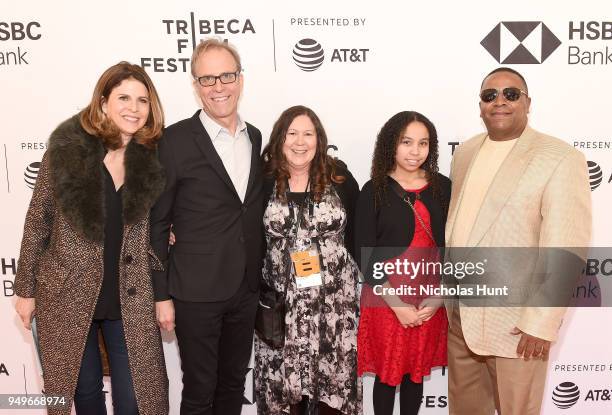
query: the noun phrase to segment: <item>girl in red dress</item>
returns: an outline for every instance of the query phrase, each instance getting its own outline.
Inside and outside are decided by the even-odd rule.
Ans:
[[[429,375],[432,367],[447,365],[447,319],[445,310],[440,299],[423,295],[422,287],[435,287],[440,283],[434,272],[421,272],[410,274],[411,267],[392,267],[397,264],[433,263],[439,260],[439,248],[444,245],[444,232],[451,186],[448,178],[438,173],[438,141],[434,125],[421,113],[405,111],[397,114],[386,122],[377,137],[371,171],[371,178],[362,189],[357,206],[355,236],[357,258],[365,279],[362,292],[360,320],[358,334],[358,374],[371,373],[376,375],[373,392],[373,404],[376,415],[393,414],[396,386],[400,385],[400,414],[418,414],[423,394],[423,377]]]

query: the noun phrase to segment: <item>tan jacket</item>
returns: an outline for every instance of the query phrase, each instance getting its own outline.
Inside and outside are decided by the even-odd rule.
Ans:
[[[468,239],[467,247],[588,247],[591,235],[591,199],[586,160],[582,154],[563,141],[540,133],[527,126],[496,174],[484,199]],[[462,329],[467,344],[472,351],[480,355],[492,355],[504,357],[517,357],[516,349],[520,336],[509,334],[515,326],[529,334],[552,341],[556,340],[565,310],[561,307],[461,307],[460,309]],[[465,184],[473,162],[487,134],[476,135],[458,147],[453,157],[451,168],[452,192],[446,229],[447,247],[451,243],[458,209],[464,194]],[[450,317],[455,303],[447,300],[447,308]],[[508,269],[508,274],[520,270],[522,264],[516,264],[516,269]]]

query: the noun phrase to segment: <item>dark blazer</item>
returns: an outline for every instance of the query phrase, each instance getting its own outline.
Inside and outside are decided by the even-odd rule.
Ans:
[[[388,177],[387,198],[388,202],[375,207],[374,198],[374,187],[371,181],[366,182],[361,191],[357,205],[355,223],[355,255],[366,282],[371,285],[377,285],[385,282],[387,278],[374,279],[371,274],[371,267],[374,262],[381,261],[400,254],[408,247],[413,239],[416,219],[412,210],[393,190],[391,186],[392,178]],[[451,181],[445,176],[438,174],[441,202],[434,200],[431,186],[421,192],[421,200],[427,208],[430,214],[432,233],[438,247],[443,247],[445,242],[445,227],[451,190]],[[374,250],[369,258],[361,258],[367,249],[362,252],[362,248],[372,248],[374,247],[398,248],[397,250],[387,249],[383,252]]]
[[[237,291],[245,275],[251,290],[257,291],[260,281],[263,251],[262,242],[262,218],[263,214],[261,157],[261,131],[247,123],[248,135],[252,144],[251,168],[244,203],[240,199],[223,164],[199,118],[199,110],[192,117],[167,127],[159,144],[159,158],[166,171],[167,187],[151,212],[151,243],[156,253],[166,265],[166,271],[154,273],[155,300],[160,301],[172,297],[183,301],[206,302],[227,300]],[[171,224],[176,237],[176,244],[168,250],[168,237]]]

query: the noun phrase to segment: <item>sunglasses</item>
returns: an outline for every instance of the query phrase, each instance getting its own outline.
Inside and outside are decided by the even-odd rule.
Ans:
[[[527,92],[515,87],[507,87],[501,91],[504,97],[508,101],[513,102],[518,101],[522,93],[523,94],[528,97]],[[500,89],[489,88],[491,89],[485,89],[480,92],[480,98],[483,102],[488,103],[492,102],[497,99],[500,92]]]

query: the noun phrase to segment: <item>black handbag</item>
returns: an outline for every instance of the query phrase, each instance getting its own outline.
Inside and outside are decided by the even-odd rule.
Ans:
[[[260,289],[260,296],[256,314],[255,329],[259,338],[272,348],[282,348],[284,344],[285,332],[285,320],[286,308],[285,304],[286,288],[284,293],[280,293],[276,291],[266,283],[262,282]]]
[[[285,304],[287,289],[290,282],[292,266],[290,264],[287,268],[287,274],[285,277],[285,287],[282,293],[278,292],[264,282],[261,283],[259,301],[256,313],[255,330],[260,339],[272,348],[282,348],[284,344],[285,334],[285,324],[286,306]],[[300,204],[295,221],[295,235],[297,235],[305,205],[311,205],[309,196]],[[293,217],[293,208],[290,206],[290,211]],[[310,179],[307,184],[307,189],[309,189]],[[287,182],[287,189],[289,187]]]

